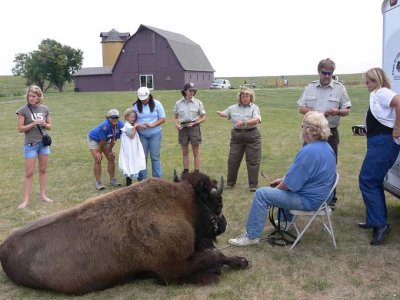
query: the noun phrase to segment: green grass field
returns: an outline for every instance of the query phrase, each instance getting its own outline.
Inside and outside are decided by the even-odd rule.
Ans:
[[[227,230],[218,240],[217,247],[227,254],[244,256],[252,262],[252,268],[239,271],[226,270],[222,275],[220,284],[202,287],[194,286],[159,286],[152,280],[140,280],[83,296],[79,299],[304,299],[395,299],[400,297],[400,258],[399,254],[400,236],[397,232],[400,227],[400,201],[387,194],[389,223],[394,227],[381,247],[370,247],[372,232],[359,229],[355,223],[364,220],[364,207],[358,187],[358,175],[366,148],[365,138],[351,136],[351,125],[362,124],[368,107],[369,94],[365,87],[355,85],[347,87],[353,105],[350,116],[341,120],[338,170],[341,176],[337,191],[338,207],[333,215],[334,226],[338,249],[334,250],[328,235],[315,222],[298,246],[290,253],[286,247],[272,246],[265,242],[255,246],[242,248],[227,246],[228,239],[236,236],[242,232],[253,194],[248,191],[246,165],[242,162],[237,185],[234,189],[224,191],[224,213],[228,222]],[[21,200],[24,166],[22,148],[24,135],[17,132],[16,110],[25,103],[23,96],[0,97],[0,142],[1,163],[0,168],[3,183],[0,212],[0,242],[17,228],[40,217],[74,205],[101,193],[95,190],[91,156],[86,146],[86,135],[89,129],[98,124],[109,109],[116,108],[121,112],[130,107],[136,96],[133,92],[76,93],[70,91],[62,93],[53,92],[45,94],[45,103],[52,111],[53,127],[51,134],[53,142],[48,171],[48,194],[55,202],[51,204],[44,204],[39,201],[37,172],[34,178],[34,191],[27,209],[18,211],[17,207]],[[259,126],[263,139],[261,169],[272,177],[281,176],[287,169],[301,145],[299,137],[302,115],[298,112],[297,101],[303,90],[306,80],[300,87],[256,89],[256,102],[260,107],[263,120]],[[202,170],[213,178],[218,179],[226,173],[230,134],[230,122],[217,116],[215,112],[236,103],[236,89],[224,91],[199,90],[196,96],[204,103],[208,118],[202,127],[203,141],[201,149],[203,163]],[[162,102],[167,113],[167,121],[163,126],[162,160],[164,176],[167,180],[172,180],[173,168],[182,169],[180,148],[177,142],[177,133],[171,121],[173,104],[180,96],[180,91],[154,91],[154,96]],[[0,269],[0,299],[73,299],[68,296],[16,286]],[[268,223],[265,229],[265,236],[273,230]],[[103,179],[107,182],[105,164],[103,164]],[[239,85],[243,78],[238,78],[235,85]],[[114,189],[108,186],[106,192]],[[118,178],[124,181],[119,173]]]

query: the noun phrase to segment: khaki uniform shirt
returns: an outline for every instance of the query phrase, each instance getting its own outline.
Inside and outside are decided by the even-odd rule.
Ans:
[[[201,101],[193,97],[191,100],[186,100],[183,98],[177,101],[175,105],[174,106],[173,111],[174,115],[178,117],[179,122],[190,122],[195,121],[199,118],[198,117],[206,114],[203,104]]]
[[[300,98],[297,102],[299,106],[303,106],[317,111],[324,112],[332,108],[350,108],[351,104],[346,89],[340,82],[332,80],[328,86],[322,87],[319,80],[315,80],[308,84],[308,85]],[[329,123],[329,127],[332,128],[338,127],[340,122],[340,116],[328,116],[327,119]]]
[[[236,123],[239,121],[247,121],[254,118],[258,118],[260,123],[261,121],[261,117],[259,108],[256,104],[252,103],[248,105],[245,106],[239,103],[234,105],[230,106],[225,110],[223,112],[232,123],[234,128],[236,128]],[[249,129],[257,127],[255,126],[257,125],[250,126],[252,125],[246,125],[248,126],[243,126],[243,129]]]

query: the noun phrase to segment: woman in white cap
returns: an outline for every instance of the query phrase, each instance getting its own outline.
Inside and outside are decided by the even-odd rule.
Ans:
[[[93,168],[96,181],[96,190],[104,190],[105,188],[101,180],[101,162],[103,158],[103,154],[106,156],[108,163],[107,169],[110,177],[110,185],[115,187],[122,186],[115,178],[115,153],[113,150],[115,143],[120,137],[121,133],[121,129],[124,125],[122,121],[119,120],[119,112],[115,109],[110,109],[106,115],[106,119],[97,126],[89,131],[87,139],[88,139],[88,143],[89,149],[94,159],[94,166]]]
[[[144,150],[146,161],[149,153],[152,164],[152,177],[162,177],[162,170],[160,158],[160,153],[162,137],[162,130],[160,125],[166,121],[165,111],[162,105],[158,100],[154,99],[150,91],[147,87],[140,87],[137,92],[138,99],[133,105],[133,109],[137,115],[137,129]],[[147,170],[141,170],[137,179],[139,181],[145,179],[147,176]]]

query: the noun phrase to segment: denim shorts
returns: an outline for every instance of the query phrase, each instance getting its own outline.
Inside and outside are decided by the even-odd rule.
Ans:
[[[31,144],[25,144],[24,147],[24,157],[27,158],[35,158],[39,156],[40,155],[46,155],[50,154],[50,147],[48,146],[44,146],[42,142],[37,142],[39,143]]]

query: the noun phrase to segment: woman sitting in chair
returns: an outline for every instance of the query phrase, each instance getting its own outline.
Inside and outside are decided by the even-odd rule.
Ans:
[[[332,149],[327,142],[330,132],[328,122],[322,113],[315,111],[310,111],[304,115],[302,126],[301,139],[307,144],[299,150],[292,164],[283,178],[278,178],[271,182],[271,187],[264,187],[260,188],[255,192],[247,219],[246,226],[246,230],[243,234],[236,238],[228,240],[230,244],[236,246],[245,246],[258,243],[264,228],[270,205],[288,210],[298,210],[313,211],[318,209],[327,196],[336,178],[336,164],[335,155]],[[288,216],[289,221],[292,216]]]

